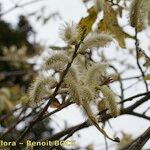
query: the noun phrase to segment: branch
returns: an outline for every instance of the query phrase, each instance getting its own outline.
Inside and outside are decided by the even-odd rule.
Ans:
[[[140,65],[139,60],[138,56],[139,58],[139,53],[141,50],[139,46],[139,43],[137,35],[138,33],[136,28],[135,30],[135,39],[136,53],[136,59],[137,65],[140,71],[143,78],[144,83],[145,83],[146,90],[148,93],[149,89],[148,91],[148,85],[146,81],[144,79],[145,75],[143,71],[141,66]]]
[[[131,80],[133,80],[138,79],[142,77],[141,75],[137,76],[129,77],[125,78],[122,78],[122,81]]]
[[[51,136],[48,140],[53,140],[51,141],[59,139],[65,136],[66,135],[70,134],[71,132],[72,134],[73,136],[73,133],[75,133],[77,131],[82,129],[85,128],[89,127],[91,125],[86,121],[82,123],[75,126],[69,128],[65,130],[55,134],[56,135]],[[73,130],[74,132],[72,133]]]
[[[71,136],[76,132],[80,130],[88,127],[92,125],[87,121],[84,122],[78,125],[71,127],[67,129],[65,129],[65,130],[55,134],[56,135],[51,136],[48,140],[57,140],[65,136],[66,136],[65,139],[69,138]],[[133,105],[122,110],[121,109],[120,116],[123,115],[127,114],[134,115],[137,113],[133,113],[133,109],[134,109],[139,106],[139,105],[143,103],[150,98],[150,94],[141,99],[137,102],[136,101]],[[112,119],[112,116],[109,114],[104,114],[106,115],[102,115],[101,118],[100,122],[104,122],[110,120],[108,119]],[[146,118],[144,119],[150,119],[148,118],[150,117]],[[142,115],[138,116],[141,117],[141,116]]]
[[[130,115],[136,116],[147,120],[150,121],[150,117],[143,114],[138,113],[136,112],[132,112]]]
[[[140,100],[136,102],[132,105],[122,111],[125,111],[125,113],[131,112],[136,108],[138,107],[145,102],[149,100],[150,100],[150,93],[149,93],[144,97],[140,99]]]
[[[150,94],[150,92],[144,92],[146,93],[141,93],[128,98],[120,102],[120,104],[126,102],[133,100],[135,98],[136,98],[147,95],[148,94]]]
[[[150,138],[150,126],[144,133],[135,140],[129,145],[122,149],[120,150],[141,150],[145,144]]]
[[[0,17],[1,17],[13,11],[18,8],[27,6],[28,5],[36,3],[41,1],[45,1],[43,0],[31,0],[33,1],[26,2],[22,4],[18,5],[17,3],[16,5],[1,13],[0,12]]]
[[[59,107],[59,108],[47,114],[43,115],[43,116],[40,121],[41,121],[54,114],[69,106],[74,103],[70,102],[67,102],[63,104]]]
[[[73,62],[77,55],[77,52],[79,48],[85,37],[86,30],[84,30],[83,33],[82,37],[79,43],[75,45],[75,49],[73,54],[72,57],[71,62],[68,63],[66,68],[63,73],[59,83],[57,85],[54,92],[53,93],[53,94],[50,98],[50,99],[46,105],[43,109],[38,115],[29,125],[20,136],[20,138],[19,136],[16,142],[17,143],[21,142],[25,136],[35,124],[39,121],[40,121],[44,114],[47,110],[50,105],[52,100],[55,99],[55,95],[56,96],[59,89],[64,80],[64,79],[66,76]],[[10,149],[12,150],[12,148]]]

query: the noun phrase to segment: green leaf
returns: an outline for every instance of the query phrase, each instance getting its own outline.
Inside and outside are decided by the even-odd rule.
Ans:
[[[150,75],[146,75],[144,78],[144,80],[150,80]]]

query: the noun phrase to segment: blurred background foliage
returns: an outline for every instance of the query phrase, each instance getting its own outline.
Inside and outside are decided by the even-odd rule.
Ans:
[[[19,116],[20,118],[19,114],[23,115],[28,112],[26,111],[31,109],[28,103],[27,98],[26,92],[28,88],[30,83],[34,77],[36,72],[34,68],[34,64],[30,63],[29,59],[38,55],[42,50],[43,52],[42,46],[35,41],[36,36],[35,32],[33,28],[26,17],[21,14],[18,19],[18,22],[16,26],[14,26],[10,23],[0,18],[0,136],[2,135],[4,130],[10,125],[9,129],[14,131],[9,134],[2,139],[7,141],[11,141],[20,135],[23,130],[28,124],[29,120],[32,120],[34,115],[29,118],[21,129],[15,127],[15,120],[16,122]],[[49,124],[51,120],[47,119],[38,124],[33,128],[32,128],[28,138],[32,140],[38,140],[44,138],[51,135],[53,131]],[[17,113],[9,116],[9,113],[15,112],[15,109],[19,109]],[[19,111],[20,107],[24,107],[20,113]],[[28,40],[32,37],[35,40]],[[0,148],[3,149],[5,148]]]

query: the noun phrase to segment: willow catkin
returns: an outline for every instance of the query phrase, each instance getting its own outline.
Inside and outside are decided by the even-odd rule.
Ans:
[[[48,95],[49,93],[50,95],[50,89],[55,87],[57,83],[55,79],[54,78],[50,76],[46,77],[42,76],[37,76],[39,77],[36,77],[35,81],[32,83],[28,91],[28,95],[30,100],[33,101],[34,101],[42,100],[40,99]]]
[[[94,64],[88,69],[86,77],[86,84],[92,87],[93,85],[95,87],[100,85],[103,79],[103,77],[106,73],[106,69],[107,65],[103,63],[97,63],[95,64]]]
[[[61,71],[65,69],[66,63],[67,65],[70,61],[70,58],[66,55],[62,53],[58,53],[51,56],[52,57],[47,58],[44,64],[44,69],[53,69],[59,71]]]
[[[119,111],[117,107],[116,98],[116,97],[112,90],[106,85],[105,85],[100,88],[102,93],[103,93],[103,94],[105,98],[108,102],[109,109],[111,114],[113,117],[117,117],[119,115]]]
[[[148,0],[133,0],[131,4],[130,11],[130,23],[132,27],[135,27],[138,32],[142,31],[144,29],[145,25],[145,19],[148,14],[148,12],[150,9],[150,1]]]
[[[71,80],[66,82],[65,80],[66,83],[68,88],[68,92],[70,97],[72,101],[79,105],[81,97],[80,92],[80,85],[78,85],[75,81]]]
[[[63,40],[69,44],[69,45],[73,45],[77,43],[78,41],[79,39],[80,41],[80,31],[77,25],[78,24],[76,24],[72,22],[73,23],[68,24],[70,23],[67,23],[60,28],[60,36],[62,39]]]
[[[107,46],[109,43],[113,41],[112,37],[108,34],[102,33],[94,33],[90,35],[84,40],[84,42],[79,49],[80,54],[81,53],[83,53],[87,52],[88,49],[94,48],[98,48]]]
[[[119,142],[119,139],[118,138],[114,138],[114,139],[109,136],[105,131],[106,130],[104,130],[100,127],[96,118],[94,114],[91,109],[90,104],[90,99],[92,99],[93,95],[92,97],[92,92],[87,87],[83,87],[81,91],[81,99],[80,103],[82,106],[85,112],[88,117],[89,120],[99,131],[101,133],[106,137],[111,140],[117,142]]]
[[[101,112],[109,108],[108,105],[108,103],[106,99],[104,97],[100,102],[99,100],[97,107],[100,112]]]

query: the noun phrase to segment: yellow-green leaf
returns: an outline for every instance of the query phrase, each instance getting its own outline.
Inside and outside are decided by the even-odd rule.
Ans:
[[[117,18],[117,12],[106,2],[105,1],[104,8],[104,17],[98,24],[98,31],[101,32],[105,32],[113,35],[116,40],[117,40],[120,46],[120,47],[125,48],[125,38],[133,38],[133,37],[123,31],[121,27],[119,26]]]
[[[88,16],[81,19],[78,25],[81,31],[81,35],[83,35],[83,31],[85,30],[86,31],[85,35],[87,35],[91,30],[93,25],[97,18],[97,12],[94,6],[88,9],[89,16],[88,14]]]
[[[150,80],[150,75],[146,75],[144,78],[144,80]]]

